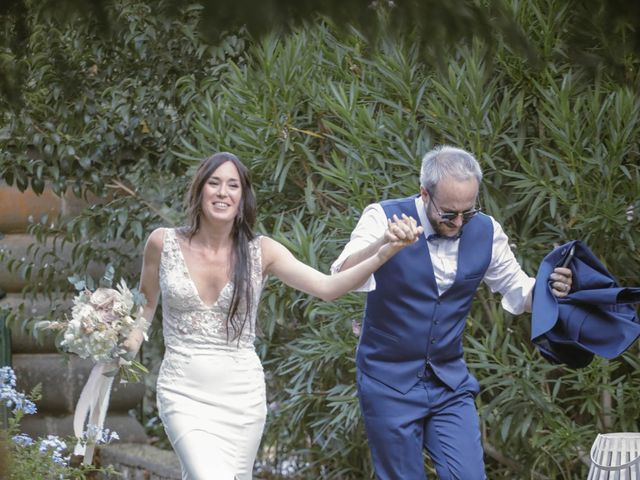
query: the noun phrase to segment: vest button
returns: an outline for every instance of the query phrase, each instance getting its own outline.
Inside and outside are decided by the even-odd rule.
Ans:
[[[435,343],[435,339],[433,338],[432,338],[430,343],[433,344]]]
[[[434,323],[436,325],[440,324],[439,323],[439,320],[435,320]]]

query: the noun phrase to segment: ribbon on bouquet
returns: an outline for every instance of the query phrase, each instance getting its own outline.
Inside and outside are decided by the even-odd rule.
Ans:
[[[74,434],[78,440],[74,450],[74,455],[84,455],[83,464],[91,464],[96,442],[96,437],[101,434],[109,404],[110,393],[114,378],[113,369],[119,367],[112,362],[100,362],[94,366],[85,385],[82,390],[75,410],[73,424]],[[88,421],[85,428],[87,417]]]

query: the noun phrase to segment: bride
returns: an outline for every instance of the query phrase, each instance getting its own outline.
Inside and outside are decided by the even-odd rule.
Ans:
[[[326,275],[297,260],[282,244],[266,236],[255,236],[252,229],[256,219],[256,203],[248,170],[235,155],[225,152],[216,154],[202,162],[192,180],[188,195],[188,225],[177,229],[160,228],[152,232],[145,246],[140,287],[148,302],[143,311],[148,323],[152,320],[161,294],[165,352],[157,382],[157,405],[168,437],[181,462],[183,479],[198,480],[202,479],[239,480],[251,479],[254,460],[259,446],[266,415],[265,384],[262,366],[254,348],[258,303],[263,285],[268,275],[276,276],[287,285],[326,300],[332,300],[360,285],[389,258],[405,246],[412,244],[423,231],[410,217],[389,219],[385,242],[374,256],[352,268],[333,276]],[[129,350],[138,352],[145,333],[137,330],[127,341]]]

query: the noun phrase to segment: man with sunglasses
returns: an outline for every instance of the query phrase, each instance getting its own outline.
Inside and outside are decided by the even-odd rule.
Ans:
[[[365,209],[345,248],[332,267],[333,272],[349,268],[375,253],[381,244],[391,240],[387,227],[388,218],[407,216],[417,218],[425,233],[416,243],[400,252],[378,270],[360,290],[368,292],[364,318],[356,357],[358,394],[377,478],[381,480],[421,480],[426,479],[422,453],[426,449],[441,480],[464,480],[485,479],[479,422],[474,400],[479,390],[479,383],[468,371],[463,358],[462,335],[473,297],[482,281],[502,296],[502,307],[516,315],[531,308],[531,294],[535,280],[524,272],[514,257],[503,229],[493,218],[480,212],[476,202],[483,171],[476,160],[467,150],[441,145],[423,156],[419,195],[372,204]],[[550,277],[553,294],[564,297],[571,289],[571,270],[557,267]],[[402,230],[394,233],[402,237]]]

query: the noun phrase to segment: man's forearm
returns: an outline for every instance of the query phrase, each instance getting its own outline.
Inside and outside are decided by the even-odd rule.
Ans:
[[[360,263],[373,255],[375,255],[378,251],[386,242],[385,236],[384,235],[373,243],[362,249],[350,255],[344,262],[341,266],[338,271],[343,271],[348,269]]]

